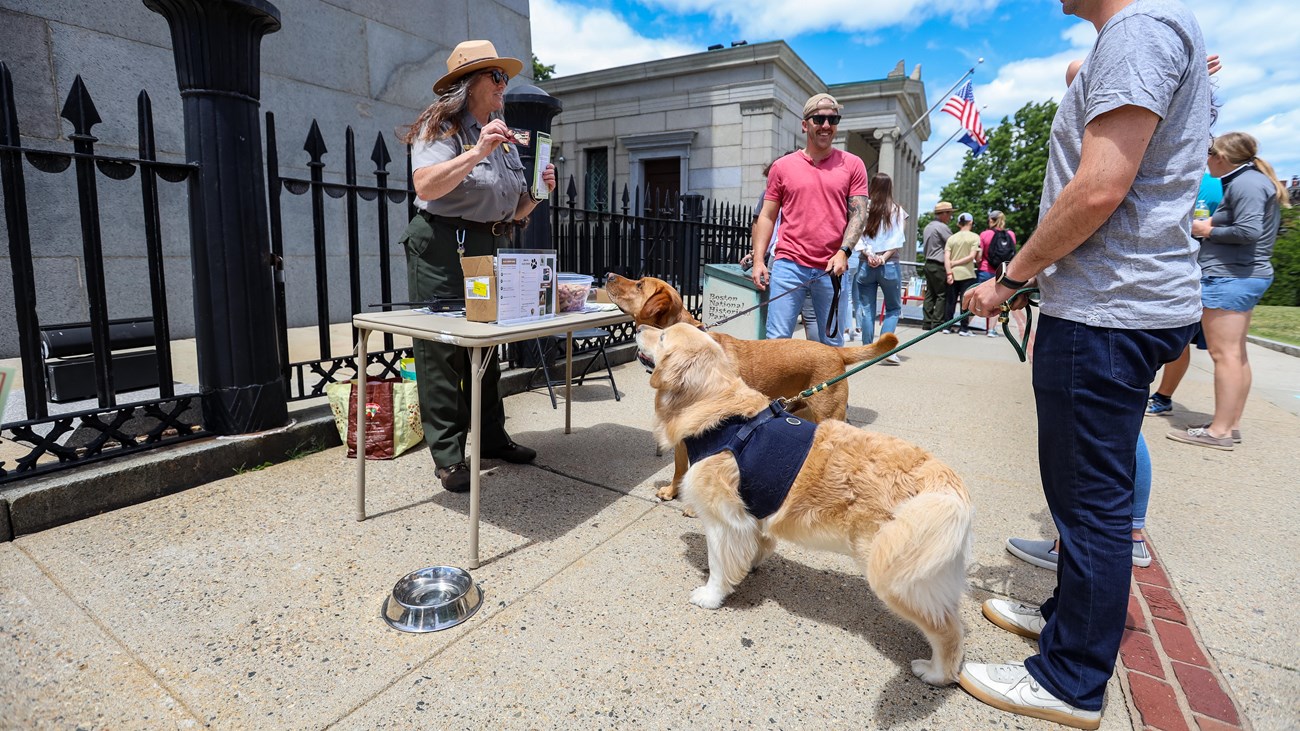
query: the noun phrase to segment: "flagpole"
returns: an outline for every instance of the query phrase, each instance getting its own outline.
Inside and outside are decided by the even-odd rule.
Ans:
[[[946,102],[952,92],[970,76],[975,72],[977,66],[985,61],[981,56],[977,61],[977,64],[968,69],[949,90],[939,97],[939,101],[930,107],[925,114],[918,117],[908,130],[898,137],[900,140],[915,129],[920,123],[928,118],[938,106]]]
[[[925,164],[932,158],[958,135],[967,130],[959,127],[948,139],[928,155],[924,159],[921,163],[921,167],[924,168]]]
[[[923,168],[925,164],[949,143],[960,134],[968,131],[963,127],[959,127],[947,140],[925,157],[920,166]],[[981,108],[981,112],[987,109],[987,105]]]

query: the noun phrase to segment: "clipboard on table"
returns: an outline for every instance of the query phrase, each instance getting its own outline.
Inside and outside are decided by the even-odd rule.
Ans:
[[[531,195],[536,200],[542,201],[549,198],[550,192],[542,178],[542,173],[551,162],[552,140],[551,136],[545,132],[537,131],[535,135],[535,164],[533,174],[533,183]]]

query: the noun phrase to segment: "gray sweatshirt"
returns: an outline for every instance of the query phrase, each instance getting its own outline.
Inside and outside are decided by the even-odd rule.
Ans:
[[[1264,278],[1273,276],[1273,269],[1270,261],[1280,223],[1280,209],[1275,186],[1268,177],[1251,166],[1224,177],[1224,199],[1211,218],[1212,226],[1211,233],[1202,243],[1199,255],[1199,261],[1203,276],[1222,276],[1244,278]]]

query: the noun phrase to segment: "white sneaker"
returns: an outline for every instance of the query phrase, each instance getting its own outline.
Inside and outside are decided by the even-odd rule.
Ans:
[[[1012,633],[1032,639],[1037,639],[1041,633],[1046,621],[1042,616],[1040,609],[1016,602],[997,598],[986,600],[982,606],[982,614],[994,624]]]
[[[883,362],[887,365],[900,365],[901,361],[896,354],[891,354],[885,358]]]
[[[987,337],[992,338],[996,338],[1000,335],[999,334],[996,330],[989,330],[987,333]]]
[[[1147,548],[1144,540],[1139,539],[1133,542],[1132,551],[1132,562],[1134,566],[1144,568],[1149,566],[1152,562],[1152,556]]]
[[[1079,709],[1059,700],[1037,683],[1021,663],[1000,664],[967,663],[963,664],[958,680],[963,689],[979,700],[993,707],[1021,715],[1045,720],[1081,729],[1099,729],[1101,712]]]

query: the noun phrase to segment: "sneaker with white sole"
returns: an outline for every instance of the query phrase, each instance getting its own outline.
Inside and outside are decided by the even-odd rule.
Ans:
[[[960,686],[977,699],[993,707],[1021,715],[1045,720],[1080,729],[1098,729],[1101,721],[1101,711],[1089,711],[1077,708],[1058,699],[1038,684],[1021,663],[989,664],[967,662],[963,664],[958,680]]]
[[[996,330],[989,330],[987,333],[987,337],[992,338],[996,338],[1000,335],[999,334]]]
[[[1059,555],[1055,548],[1055,541],[1049,540],[1036,540],[1017,538],[1008,538],[1006,545],[1006,550],[1013,555],[1035,566],[1051,570],[1056,570]],[[1149,566],[1152,562],[1152,557],[1143,539],[1133,541],[1132,549],[1132,562],[1134,566],[1144,568]]]
[[[982,613],[992,623],[1012,633],[1032,639],[1037,639],[1046,623],[1039,608],[1007,600],[993,598],[982,603]]]
[[[1234,444],[1241,444],[1242,440],[1241,431],[1237,429],[1232,429],[1230,433],[1231,438]],[[1204,422],[1206,423],[1194,424],[1188,424],[1189,428],[1195,428],[1206,429],[1210,426],[1211,422]]]
[[[1166,400],[1155,395],[1148,398],[1147,407],[1145,413],[1146,416],[1155,416],[1173,411],[1172,400]]]
[[[1035,566],[1053,570],[1057,568],[1059,555],[1055,548],[1055,540],[1032,540],[1012,537],[1006,541],[1006,550],[1013,555]]]
[[[1234,443],[1231,435],[1224,437],[1216,437],[1210,434],[1206,428],[1196,427],[1190,427],[1185,430],[1174,430],[1167,433],[1167,438],[1178,442],[1211,448],[1223,451],[1233,451]]]
[[[1144,540],[1134,540],[1132,548],[1132,562],[1134,566],[1142,568],[1148,567],[1152,562],[1152,556],[1147,548]]]
[[[901,361],[897,354],[891,354],[885,358],[882,362],[887,365],[900,365]]]

